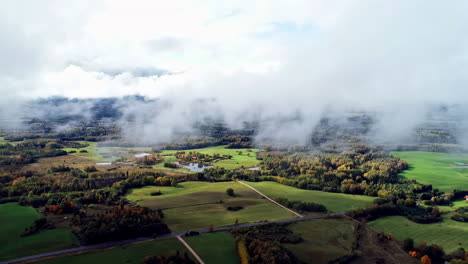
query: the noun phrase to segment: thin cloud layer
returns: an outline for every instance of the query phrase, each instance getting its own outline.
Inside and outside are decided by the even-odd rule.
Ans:
[[[0,31],[2,38],[0,53],[4,59],[0,64],[0,91],[3,95],[2,106],[11,98],[18,100],[52,96],[85,98],[118,97],[135,94],[161,99],[166,107],[151,106],[139,107],[127,105],[124,116],[134,115],[141,116],[141,137],[152,141],[165,140],[177,131],[186,131],[191,120],[215,116],[236,128],[245,121],[260,120],[259,138],[282,139],[300,143],[307,139],[313,128],[324,114],[341,116],[343,112],[364,111],[376,113],[378,120],[372,134],[381,138],[403,138],[423,122],[433,104],[465,104],[467,97],[467,35],[468,20],[464,13],[468,5],[465,1],[366,1],[271,1],[237,1],[228,4],[221,1],[175,1],[94,1],[67,8],[59,1],[26,8],[26,2],[11,2],[0,13]],[[14,114],[2,107],[2,116],[11,118]],[[466,115],[458,115],[462,124]]]

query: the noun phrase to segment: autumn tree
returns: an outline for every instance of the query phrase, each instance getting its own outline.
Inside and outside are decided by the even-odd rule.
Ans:
[[[421,263],[426,264],[432,264],[432,260],[430,259],[428,255],[424,255],[421,259]]]

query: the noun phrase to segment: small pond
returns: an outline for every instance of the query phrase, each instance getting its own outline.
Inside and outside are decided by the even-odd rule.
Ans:
[[[96,163],[96,165],[112,165],[112,163],[110,162],[107,162],[103,163]]]
[[[181,164],[178,162],[173,162],[179,166],[179,167],[188,169],[193,172],[201,172],[205,170],[206,169],[214,167],[212,166],[208,166],[201,163],[189,163],[188,165],[186,164]]]
[[[142,153],[134,155],[136,158],[141,158],[146,156],[150,156],[152,154],[148,153]]]

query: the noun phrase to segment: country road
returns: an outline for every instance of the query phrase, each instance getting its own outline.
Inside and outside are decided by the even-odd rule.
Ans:
[[[191,253],[196,259],[197,260],[199,264],[205,264],[203,260],[200,257],[190,246],[181,236],[177,236],[177,238]]]
[[[0,262],[0,264],[7,264],[33,260],[42,258],[62,255],[64,254],[100,248],[104,248],[116,246],[131,243],[171,237],[176,237],[180,240],[185,233],[171,233],[150,237],[143,237],[119,241],[109,242],[98,244],[67,249],[46,253],[26,257]],[[222,231],[238,228],[257,226],[273,223],[284,223],[308,220],[332,216],[344,215],[344,212],[338,212],[326,214],[310,216],[304,216],[278,203],[274,200],[247,184],[240,181],[237,182],[248,187],[273,203],[299,217],[277,220],[267,221],[261,222],[235,225],[223,227],[214,228],[211,230],[209,229],[195,230],[200,233],[204,233]]]
[[[31,256],[10,260],[0,262],[0,264],[6,264],[15,263],[48,257],[61,255],[64,254],[100,248],[104,248],[116,246],[130,243],[146,241],[157,239],[168,238],[172,237],[183,236],[185,232],[183,233],[173,233],[155,236],[153,237],[142,237],[138,238],[119,241],[109,242],[98,244],[67,249],[46,253]],[[309,216],[305,216],[298,218],[293,218],[261,222],[228,226],[224,227],[213,228],[212,232],[225,231],[232,229],[248,227],[264,225],[272,223],[284,223],[301,221],[315,219],[323,218],[329,216],[333,216],[344,215],[344,212],[337,212],[335,213]],[[200,233],[206,233],[211,232],[210,229],[195,230]]]
[[[236,181],[239,183],[246,186],[259,194],[271,202],[284,209],[299,217],[303,217],[302,215],[280,204],[271,198],[262,193],[253,187],[243,182],[239,181]]]

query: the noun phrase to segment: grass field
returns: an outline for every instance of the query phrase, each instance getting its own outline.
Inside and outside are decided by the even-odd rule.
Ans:
[[[96,142],[82,141],[76,141],[83,144],[88,144],[88,146],[83,148],[64,148],[62,149],[68,152],[72,151],[76,151],[76,153],[71,154],[74,155],[94,159],[99,162],[99,161],[103,162],[108,161],[99,153]],[[85,150],[88,152],[84,153],[80,153],[80,150]]]
[[[410,169],[400,174],[404,177],[414,179],[421,183],[427,184],[431,184],[435,187],[443,191],[450,191],[454,189],[459,189],[468,190],[468,169],[457,169],[458,166],[453,162],[468,163],[468,154],[456,154],[427,152],[408,151],[406,152],[393,152],[392,154],[408,162]]]
[[[182,253],[186,252],[185,247],[175,238],[169,238],[167,239],[155,240],[147,242],[143,242],[119,246],[114,248],[90,252],[78,255],[67,256],[43,261],[38,263],[45,264],[69,264],[96,263],[107,264],[105,263],[114,264],[138,264],[142,263],[145,256],[167,255],[172,254],[178,251]]]
[[[213,233],[206,233],[198,236],[186,237],[184,238],[187,243],[194,249],[203,261],[207,264],[215,264],[219,263],[228,264],[237,264],[240,262],[239,257],[237,253],[236,248],[234,237],[229,233],[223,232],[217,232]]]
[[[75,237],[68,228],[60,228],[44,231],[25,237],[20,237],[19,235],[25,228],[30,227],[35,220],[40,218],[41,216],[36,210],[30,207],[24,207],[14,203],[0,204],[0,261],[5,260],[52,251],[58,250],[78,245],[78,242]]]
[[[419,242],[424,241],[428,244],[436,244],[442,246],[446,253],[451,253],[459,247],[468,248],[468,223],[465,223],[454,221],[446,217],[442,223],[422,224],[415,223],[401,216],[392,216],[390,217],[386,217],[370,222],[369,225],[379,231],[382,231],[386,233],[392,233],[396,239],[403,240],[407,238],[413,238],[417,246]]]
[[[354,225],[352,221],[344,218],[337,219],[321,219],[299,222],[289,225],[289,229],[300,236],[304,239],[301,243],[295,244],[281,244],[293,252],[292,253],[305,263],[324,264],[328,263],[329,261],[350,253],[353,239],[353,231]]]
[[[207,228],[212,225],[216,227],[221,226],[233,225],[237,219],[239,223],[290,218],[294,217],[292,214],[268,201],[247,187],[235,182],[222,182],[218,183],[196,182],[186,182],[179,184],[179,187],[158,187],[154,186],[135,189],[131,190],[127,196],[127,198],[143,206],[155,209],[164,209],[165,216],[164,220],[170,227],[174,231],[185,231],[197,229]],[[233,188],[236,194],[236,197],[231,197],[226,194],[226,188]],[[245,208],[238,211],[228,211],[226,208],[230,206],[241,206]],[[159,196],[151,196],[150,193],[159,189],[163,194]],[[224,203],[218,203],[221,199]]]
[[[313,202],[325,205],[329,211],[344,211],[367,207],[375,198],[367,196],[336,193],[331,193],[319,191],[305,190],[284,185],[274,182],[265,181],[263,182],[246,182],[250,185],[266,195],[273,198],[278,198],[282,197],[291,200],[298,200],[308,202]]]
[[[24,142],[24,140],[22,141],[17,141],[11,142],[7,140],[3,137],[0,137],[0,144],[6,144],[8,143],[12,145],[16,145],[20,143]]]
[[[221,155],[232,155],[232,159],[218,161],[218,162],[214,163],[215,166],[222,167],[226,169],[235,169],[244,166],[245,168],[252,167],[261,162],[256,159],[256,154],[254,154],[260,150],[256,149],[231,149],[224,148],[227,146],[216,146],[212,147],[198,149],[184,150],[186,153],[191,152],[199,152],[204,154],[208,154],[212,155],[214,153],[218,153]],[[161,155],[172,155],[178,151],[172,150],[164,150]],[[238,154],[239,151],[242,151],[241,155]],[[251,150],[251,152],[246,151]]]

